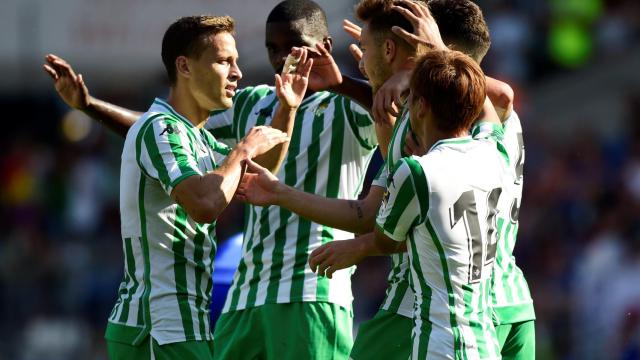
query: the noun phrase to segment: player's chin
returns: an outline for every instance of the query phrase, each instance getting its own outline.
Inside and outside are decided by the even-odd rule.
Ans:
[[[220,102],[223,108],[228,109],[232,107],[233,105],[233,97],[231,96],[223,96]]]

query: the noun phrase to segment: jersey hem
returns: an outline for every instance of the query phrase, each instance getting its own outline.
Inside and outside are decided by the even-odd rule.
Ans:
[[[337,305],[343,308],[348,311],[352,311],[352,307],[351,302],[354,300],[351,300],[350,304],[347,306],[343,303],[337,301],[333,301],[327,298],[303,298],[296,298],[283,300],[275,299],[268,299],[263,303],[250,305],[238,306],[232,309],[223,310],[222,313],[224,314],[236,311],[244,310],[252,308],[256,308],[264,305],[273,304],[284,304],[304,302],[321,303],[329,303]]]

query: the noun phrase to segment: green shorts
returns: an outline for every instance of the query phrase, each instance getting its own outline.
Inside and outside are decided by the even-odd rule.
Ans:
[[[280,360],[295,359],[347,359],[353,343],[351,330],[353,318],[351,311],[334,304],[322,302],[298,302],[285,304],[267,304],[252,308],[228,312],[221,315],[216,324],[214,335],[216,344],[215,359],[276,359]]]
[[[509,324],[503,324],[496,326],[496,331],[500,345],[502,358],[506,360],[535,360],[535,320],[530,320],[522,322]]]
[[[361,324],[358,331],[350,357],[355,360],[366,359],[394,359],[405,360],[410,357],[412,348],[412,339],[413,319],[391,312],[380,309],[373,318]]]
[[[214,346],[213,341],[190,341],[173,343],[161,345],[149,335],[146,340],[141,344],[137,346],[111,340],[107,340],[107,344],[108,356],[110,360],[170,360],[174,359],[189,360],[201,360],[199,359],[209,360],[214,358]]]

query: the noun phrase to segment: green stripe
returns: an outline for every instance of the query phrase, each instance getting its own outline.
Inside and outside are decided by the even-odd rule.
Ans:
[[[196,224],[196,233],[193,239],[194,245],[194,258],[195,266],[194,270],[196,298],[195,301],[195,306],[198,312],[198,320],[200,335],[201,339],[206,339],[205,318],[205,311],[203,305],[206,296],[201,287],[202,277],[206,272],[205,266],[203,261],[204,255],[204,245],[205,235],[204,228],[201,224]]]
[[[187,260],[184,253],[187,237],[185,233],[187,218],[187,214],[182,207],[178,206],[175,213],[174,232],[172,238],[172,251],[174,254],[174,275],[176,286],[176,295],[181,317],[186,339],[194,339],[193,321],[189,301],[188,284],[186,274],[186,266]]]
[[[145,202],[145,198],[146,176],[140,176],[138,190],[138,206],[141,228],[141,246],[144,265],[143,281],[145,286],[138,311],[138,324],[144,324],[144,329],[134,341],[133,345],[137,346],[145,339],[151,328],[151,319],[149,299],[151,289],[150,272],[150,259],[146,219],[146,211],[144,206]],[[136,153],[139,154],[141,149],[141,144],[142,138],[138,136],[136,143]]]
[[[127,265],[126,271],[129,279],[133,280],[133,286],[129,289],[127,298],[123,301],[122,310],[119,320],[122,323],[126,323],[128,318],[129,312],[130,303],[133,296],[137,290],[139,284],[136,278],[135,273],[136,269],[135,264],[135,259],[133,253],[131,242],[131,238],[124,238],[125,248],[125,257]]]
[[[505,289],[505,293],[507,301],[511,304],[514,300],[512,292],[506,285],[507,284],[503,284],[503,288]],[[507,222],[507,225],[505,231],[505,238],[506,238],[510,235],[512,227],[512,225],[510,221]],[[512,272],[513,270],[513,266],[512,262],[507,262],[507,268],[503,270],[508,274]],[[506,246],[506,241],[505,244]]]
[[[181,122],[189,128],[189,129],[194,128],[194,125],[190,121],[180,114],[175,111],[171,105],[164,101],[156,98],[154,101],[154,104],[158,105],[165,108],[168,113],[174,117],[180,122]]]
[[[419,339],[418,354],[418,358],[425,359],[428,351],[429,342],[431,333],[430,310],[432,290],[425,279],[422,266],[420,262],[420,257],[416,246],[416,242],[413,231],[409,235],[409,244],[412,256],[412,265],[417,276],[420,287],[422,303],[420,307],[422,325],[420,329],[421,331],[421,335]]]
[[[327,187],[325,195],[328,198],[338,198],[340,183],[340,174],[342,163],[343,147],[344,143],[345,125],[344,119],[340,119],[341,112],[335,101],[336,96],[330,99],[334,101],[333,116],[331,122],[332,131],[329,155],[329,162],[327,178]],[[330,283],[328,278],[324,277],[317,277],[317,286],[316,297],[320,299],[326,299],[329,295],[329,287]],[[322,226],[322,244],[329,242],[334,240],[333,229],[329,227]]]
[[[187,134],[191,141],[186,144],[185,145],[179,135],[174,133],[167,136],[172,154],[180,171],[181,175],[177,178],[172,180],[171,187],[175,186],[178,180],[187,174],[193,175],[193,173],[200,169],[194,169],[193,166],[188,163],[191,158],[195,166],[197,166],[197,154],[193,146],[200,143],[190,131],[188,131]],[[187,146],[190,146],[191,153],[187,153]]]
[[[212,293],[212,289],[213,285],[212,276],[214,269],[214,264],[215,258],[217,251],[217,240],[215,234],[216,226],[209,226],[209,234],[206,239],[211,242],[211,251],[209,251],[209,264],[206,291],[205,289],[206,299],[206,306],[205,313],[206,319],[207,331],[206,335],[208,340],[212,340],[211,328],[210,319],[210,309]]]
[[[231,294],[231,300],[229,310],[236,310],[240,297],[241,286],[244,284],[247,273],[247,265],[244,256],[252,250],[253,240],[253,222],[251,219],[256,219],[256,207],[252,205],[246,205],[245,207],[243,239],[243,247],[246,245],[245,251],[243,251],[242,257],[236,272],[239,274],[237,281],[233,285],[233,291]],[[250,218],[249,214],[251,211],[252,217]]]
[[[272,263],[267,292],[267,298],[269,301],[277,299],[278,289],[280,284],[279,282],[283,265],[284,248],[286,243],[287,238],[286,229],[289,217],[293,216],[291,212],[283,208],[279,208],[279,215],[280,221],[274,233],[274,239],[275,245],[272,254]],[[284,183],[294,187],[297,179],[297,173],[296,158],[300,151],[300,146],[304,116],[306,110],[301,107],[297,112],[288,152],[283,166],[284,176]]]
[[[486,345],[483,335],[483,329],[482,324],[478,321],[471,318],[473,314],[479,315],[479,308],[474,308],[473,299],[474,293],[478,292],[481,300],[482,296],[482,283],[474,285],[464,284],[462,285],[463,293],[463,299],[465,307],[464,317],[468,320],[471,329],[474,335],[480,357],[481,358],[487,358],[488,356]],[[473,286],[476,286],[480,289],[474,290]]]
[[[271,114],[273,114],[273,108],[275,107],[279,100],[277,96],[276,95],[269,105],[261,110],[255,122],[255,126],[260,126],[265,124],[267,119],[267,118],[271,117]],[[269,114],[268,117],[264,115]]]
[[[386,205],[392,207],[384,223],[383,228],[385,232],[395,235],[397,226],[400,219],[412,200],[416,196],[411,178],[407,177],[401,185],[397,192],[392,204]]]
[[[157,114],[147,119],[145,123],[141,126],[136,137],[136,161],[139,167],[144,174],[149,177],[152,178],[143,165],[141,161],[141,145],[143,140],[144,134],[148,128],[148,127],[152,125],[154,120],[164,116],[163,114]]]
[[[413,183],[415,188],[415,192],[420,206],[420,216],[419,223],[422,223],[426,219],[429,206],[429,194],[428,192],[426,176],[422,167],[418,161],[412,158],[404,158],[404,162],[408,165]]]
[[[344,111],[345,117],[353,133],[361,147],[366,148],[364,149],[371,150],[376,147],[370,144],[361,136],[359,127],[356,121],[356,114],[351,110],[347,99],[343,97],[337,97],[336,100],[341,100],[336,102],[336,107],[340,103]]]
[[[303,295],[304,282],[305,278],[305,271],[308,258],[311,232],[311,222],[303,218],[299,218],[298,225],[298,235],[296,245],[296,251],[293,270],[290,295],[292,299],[301,299]],[[304,176],[303,191],[310,193],[316,193],[316,184],[318,165],[318,160],[320,156],[320,149],[321,133],[324,128],[324,112],[316,112],[313,119],[312,126],[311,142],[307,149],[307,161],[308,163],[307,170]],[[330,98],[324,100],[318,107],[321,107],[330,101]]]
[[[260,276],[259,275],[262,270],[264,265],[262,260],[262,256],[264,251],[264,243],[260,240],[254,248],[248,247],[247,250],[251,249],[252,255],[252,261],[254,265],[254,273],[253,277],[249,279],[249,291],[247,295],[246,307],[250,307],[255,305]],[[264,239],[270,234],[269,211],[270,207],[263,207],[260,213],[260,220],[254,220],[251,225],[259,221],[259,229],[260,239]],[[256,120],[256,126],[265,125],[268,116],[265,116],[267,112],[271,114],[275,105],[276,105],[279,98],[275,97],[267,107],[268,111],[260,113]],[[240,284],[245,281],[246,265],[243,260]],[[233,306],[234,309],[239,299],[239,286],[235,292],[236,297]],[[253,219],[257,218],[257,211],[256,207],[251,207],[254,215]],[[246,239],[252,243],[252,239],[249,233],[245,229],[245,234],[249,237]],[[253,232],[253,225],[250,230]]]
[[[125,271],[124,275],[118,290],[117,296],[117,300],[109,316],[110,321],[115,321],[116,315],[117,315],[121,305],[123,301],[124,295],[127,294],[128,290],[128,285],[130,280],[128,275],[126,271]]]
[[[208,131],[217,139],[233,139],[235,138],[233,132],[233,126],[230,124],[225,126],[217,128],[211,129]]]
[[[254,87],[247,87],[237,92],[233,99],[233,117],[231,126],[236,128],[234,132],[232,128],[232,135],[235,135],[237,141],[243,136],[240,136],[240,114],[244,108],[248,100],[254,89]]]
[[[247,297],[247,308],[255,305],[258,287],[260,278],[260,274],[264,266],[262,259],[262,257],[264,250],[264,242],[260,240],[252,250],[254,269],[253,277],[250,280],[248,285],[249,289]],[[259,229],[260,239],[265,239],[270,233],[269,212],[269,207],[264,207],[261,212],[259,221],[260,227]]]
[[[258,102],[267,95],[273,91],[270,88],[266,87],[264,88],[254,88],[246,102],[247,103],[242,106],[242,110],[238,117],[240,118],[236,118],[237,113],[234,114],[234,124],[238,124],[238,130],[235,132],[238,136],[238,140],[246,135],[247,130],[247,123],[249,119],[252,115],[253,109]]]
[[[455,300],[455,296],[452,285],[446,256],[442,245],[429,219],[426,220],[426,226],[432,238],[432,240],[437,249],[441,264],[444,280],[447,289],[450,317],[450,323],[453,331],[454,339],[454,345],[456,354],[456,358],[466,357],[466,351],[464,343],[461,337],[456,318]]]
[[[395,291],[394,296],[389,306],[389,311],[397,312],[402,304],[402,301],[409,287],[408,281],[403,281],[392,285],[395,286]]]

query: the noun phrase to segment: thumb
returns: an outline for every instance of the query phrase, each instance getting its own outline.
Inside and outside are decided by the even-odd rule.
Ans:
[[[256,163],[251,159],[246,159],[247,167],[247,169],[254,173],[263,173],[267,171],[265,168]]]

